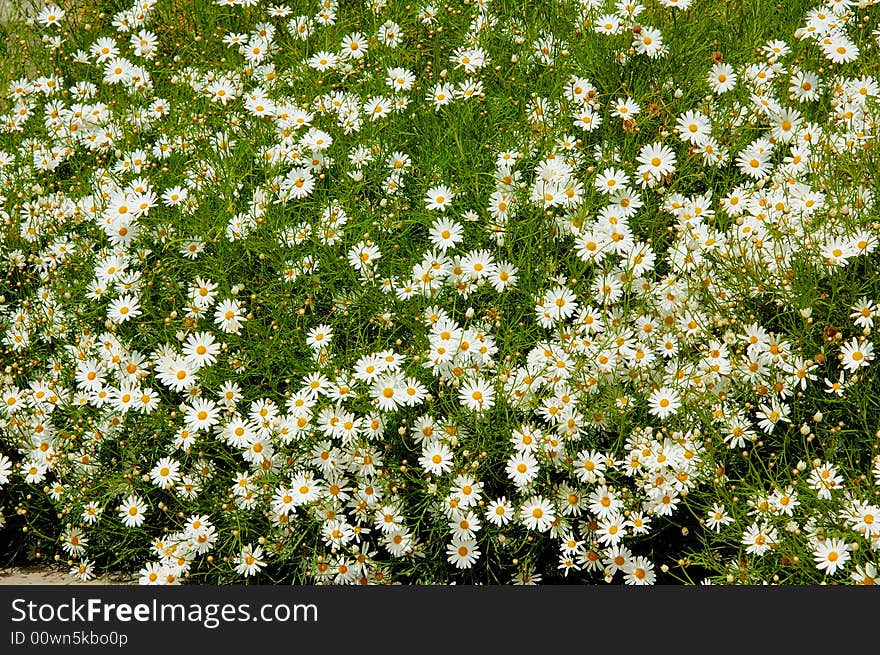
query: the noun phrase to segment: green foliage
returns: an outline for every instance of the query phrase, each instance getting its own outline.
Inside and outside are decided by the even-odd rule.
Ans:
[[[94,569],[130,571],[143,582],[378,583],[640,583],[811,584],[876,580],[880,487],[878,373],[871,351],[877,329],[877,78],[877,7],[869,1],[834,11],[814,2],[632,3],[579,2],[291,3],[185,1],[125,2],[71,2],[57,23],[45,12],[0,24],[0,208],[3,224],[0,246],[0,498],[5,561],[58,559],[84,578]],[[633,213],[601,181],[617,170],[637,207]],[[729,91],[713,87],[709,72],[724,62],[739,79]],[[710,139],[687,140],[687,111],[706,119]],[[816,73],[815,98],[792,86],[801,71]],[[647,153],[656,144],[673,154],[667,174]],[[835,61],[821,35],[860,56]],[[446,448],[450,465],[431,469],[433,448]],[[372,355],[391,358],[376,377],[366,369]],[[93,363],[104,385],[92,385],[86,374]],[[365,57],[345,48],[354,34]],[[509,523],[494,512],[508,502]],[[752,175],[750,157],[767,169]],[[140,51],[131,38],[156,43]],[[584,130],[583,113],[600,124]]]

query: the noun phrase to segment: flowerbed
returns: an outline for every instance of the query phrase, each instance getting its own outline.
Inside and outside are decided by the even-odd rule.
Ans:
[[[874,584],[880,537],[876,338],[877,246],[878,9],[872,2],[706,3],[687,0],[547,2],[364,3],[142,0],[45,9],[6,46],[5,58],[25,57],[35,70],[9,69],[0,124],[0,293],[0,481],[8,552],[66,561],[73,576],[88,579],[101,570],[137,570],[142,583],[528,584],[533,582]]]

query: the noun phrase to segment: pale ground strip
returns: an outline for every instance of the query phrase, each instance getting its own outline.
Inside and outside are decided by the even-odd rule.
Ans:
[[[82,581],[72,576],[65,570],[51,568],[40,566],[29,566],[21,568],[0,569],[0,585],[120,585],[135,584],[136,580],[130,580],[118,575],[106,575],[97,577],[87,582]]]

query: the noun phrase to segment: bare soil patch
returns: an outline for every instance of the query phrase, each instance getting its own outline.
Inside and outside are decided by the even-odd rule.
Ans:
[[[136,580],[121,574],[102,575],[85,582],[70,575],[67,569],[34,565],[36,566],[31,566],[0,569],[0,585],[123,585],[136,584]]]

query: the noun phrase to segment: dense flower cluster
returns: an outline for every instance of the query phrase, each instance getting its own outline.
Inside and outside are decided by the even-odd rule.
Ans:
[[[180,36],[154,0],[138,0],[95,34],[65,36],[66,11],[50,5],[36,17],[47,53],[68,58],[66,71],[12,80],[0,124],[3,237],[0,317],[5,371],[0,373],[0,485],[22,496],[6,501],[7,527],[41,513],[72,576],[92,577],[95,548],[130,549],[142,584],[271,576],[322,583],[608,581],[650,585],[695,553],[687,533],[697,532],[718,559],[700,558],[707,581],[780,581],[780,571],[866,583],[878,580],[880,460],[868,450],[815,449],[837,433],[815,403],[863,397],[874,377],[875,286],[842,301],[823,291],[877,257],[876,195],[863,167],[877,137],[880,83],[857,65],[878,53],[880,33],[866,36],[872,2],[839,0],[811,7],[795,34],[778,35],[735,65],[715,51],[686,91],[665,64],[676,55],[675,26],[696,11],[689,0],[650,3],[579,0],[558,24],[530,24],[486,0],[402,9],[382,0],[351,7],[335,1],[268,5],[255,0],[216,0],[212,9],[226,32],[196,38],[205,51],[172,56]],[[823,325],[813,313],[836,302],[849,324]],[[595,51],[606,68],[587,67],[572,52]],[[866,418],[860,444],[874,438]]]

